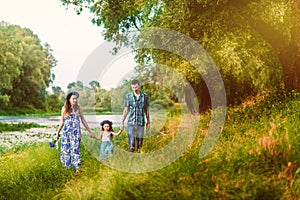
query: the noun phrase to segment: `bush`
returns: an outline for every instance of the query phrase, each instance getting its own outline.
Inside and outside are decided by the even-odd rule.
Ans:
[[[154,109],[161,109],[161,107],[164,107],[162,108],[167,109],[173,106],[174,106],[174,102],[168,99],[159,99],[157,100],[153,100],[155,101],[151,102],[151,107]]]

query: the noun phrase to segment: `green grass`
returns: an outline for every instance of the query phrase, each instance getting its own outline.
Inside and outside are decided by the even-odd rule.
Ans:
[[[61,114],[59,110],[58,111],[54,111],[52,112],[39,109],[35,109],[29,108],[28,109],[24,108],[14,108],[8,107],[10,108],[1,109],[0,112],[0,116],[54,116],[58,115],[59,116]]]
[[[4,132],[21,131],[25,131],[27,129],[38,127],[44,127],[46,126],[42,126],[36,123],[24,123],[22,122],[17,124],[9,123],[4,123],[0,122],[0,133]]]
[[[67,181],[73,176],[69,171],[65,170],[60,166],[59,159],[59,153],[56,149],[49,148],[48,144],[43,144],[38,146],[24,147],[23,151],[18,151],[17,153],[7,152],[2,156],[0,158],[0,178],[0,199],[51,199],[60,189],[64,184]]]
[[[41,117],[54,116],[59,116],[61,115],[61,111],[60,110],[56,111],[47,111],[39,109],[35,109],[17,108],[9,108],[5,109],[1,109],[0,112],[0,116],[37,116]],[[113,112],[109,110],[93,109],[85,107],[83,107],[83,108],[85,115],[94,114],[101,115],[105,115],[122,114],[123,112],[123,110]]]
[[[265,94],[264,98],[258,97],[254,100],[250,100],[238,107],[228,109],[227,119],[221,135],[214,148],[206,157],[199,159],[199,152],[203,139],[207,133],[210,117],[209,113],[202,115],[196,137],[181,156],[169,165],[153,171],[142,173],[131,173],[117,170],[97,161],[100,145],[99,141],[83,136],[82,158],[83,162],[81,172],[77,175],[72,172],[61,167],[59,161],[59,152],[45,144],[33,147],[26,147],[16,153],[8,152],[0,157],[0,188],[1,199],[121,199],[271,199],[300,199],[300,137],[299,133],[300,127],[300,95],[286,96],[277,99]],[[179,135],[178,128],[181,122],[181,117],[177,115],[169,118],[161,129],[162,124],[152,123],[153,130],[160,133],[145,139],[141,155],[161,149],[171,143],[177,135],[183,142],[173,147],[174,153],[177,148],[181,148],[186,145],[180,135],[189,135],[192,131],[187,128],[181,129]],[[124,150],[128,149],[126,133],[114,138],[115,146]],[[120,167],[132,162],[124,156],[124,164],[120,163]],[[151,163],[139,163],[143,166],[151,166]]]

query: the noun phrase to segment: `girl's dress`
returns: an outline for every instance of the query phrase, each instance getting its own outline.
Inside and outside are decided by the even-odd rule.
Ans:
[[[73,108],[72,108],[70,116],[65,116],[64,121],[63,131],[62,135],[61,146],[60,159],[63,166],[68,168],[75,167],[75,169],[78,169],[81,163],[80,158],[80,141],[81,137],[80,124],[80,115],[75,113]]]
[[[102,131],[101,130],[102,140],[100,150],[100,155],[99,160],[101,161],[106,158],[110,157],[113,153],[112,135],[111,133],[107,135],[107,134]]]

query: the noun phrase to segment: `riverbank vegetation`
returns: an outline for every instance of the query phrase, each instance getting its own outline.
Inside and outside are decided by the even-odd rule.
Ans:
[[[53,128],[48,127],[34,123],[1,123],[0,121],[0,156],[7,151],[16,152],[26,147],[35,146],[40,143],[40,142],[49,140],[50,142],[53,132],[54,132]],[[31,130],[34,128],[36,130]]]
[[[298,133],[300,116],[300,96],[297,92],[286,97],[260,96],[244,102],[239,106],[228,109],[226,122],[222,132],[212,151],[205,157],[199,158],[199,152],[203,139],[206,135],[210,118],[209,113],[201,115],[201,121],[195,138],[188,148],[177,160],[165,167],[152,171],[141,173],[130,173],[111,168],[106,164],[98,162],[97,157],[99,150],[99,146],[94,149],[95,155],[88,149],[95,140],[85,137],[82,147],[82,156],[83,162],[80,174],[76,174],[71,170],[67,170],[61,167],[59,161],[59,151],[54,148],[50,148],[46,142],[33,147],[28,146],[16,152],[8,152],[0,157],[0,189],[1,199],[142,199],[300,199],[300,138]],[[162,130],[145,140],[143,149],[144,153],[163,148],[176,137],[181,115],[174,115],[169,117]],[[114,138],[115,146],[126,149],[127,139],[125,133],[118,137]],[[155,127],[155,122],[151,125]]]
[[[27,129],[29,129],[35,127],[45,127],[40,125],[39,124],[33,123],[20,123],[16,124],[8,123],[4,123],[0,122],[0,133],[4,132],[17,131],[23,131]]]

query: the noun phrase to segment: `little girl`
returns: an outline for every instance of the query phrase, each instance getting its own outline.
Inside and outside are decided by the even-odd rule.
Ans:
[[[100,135],[98,137],[94,137],[98,140],[102,140],[101,146],[100,149],[100,155],[99,160],[101,161],[106,158],[107,158],[112,155],[113,151],[112,137],[115,136],[119,136],[122,132],[122,130],[121,130],[117,133],[114,132],[112,128],[112,122],[108,120],[105,120],[100,123],[101,127]]]

